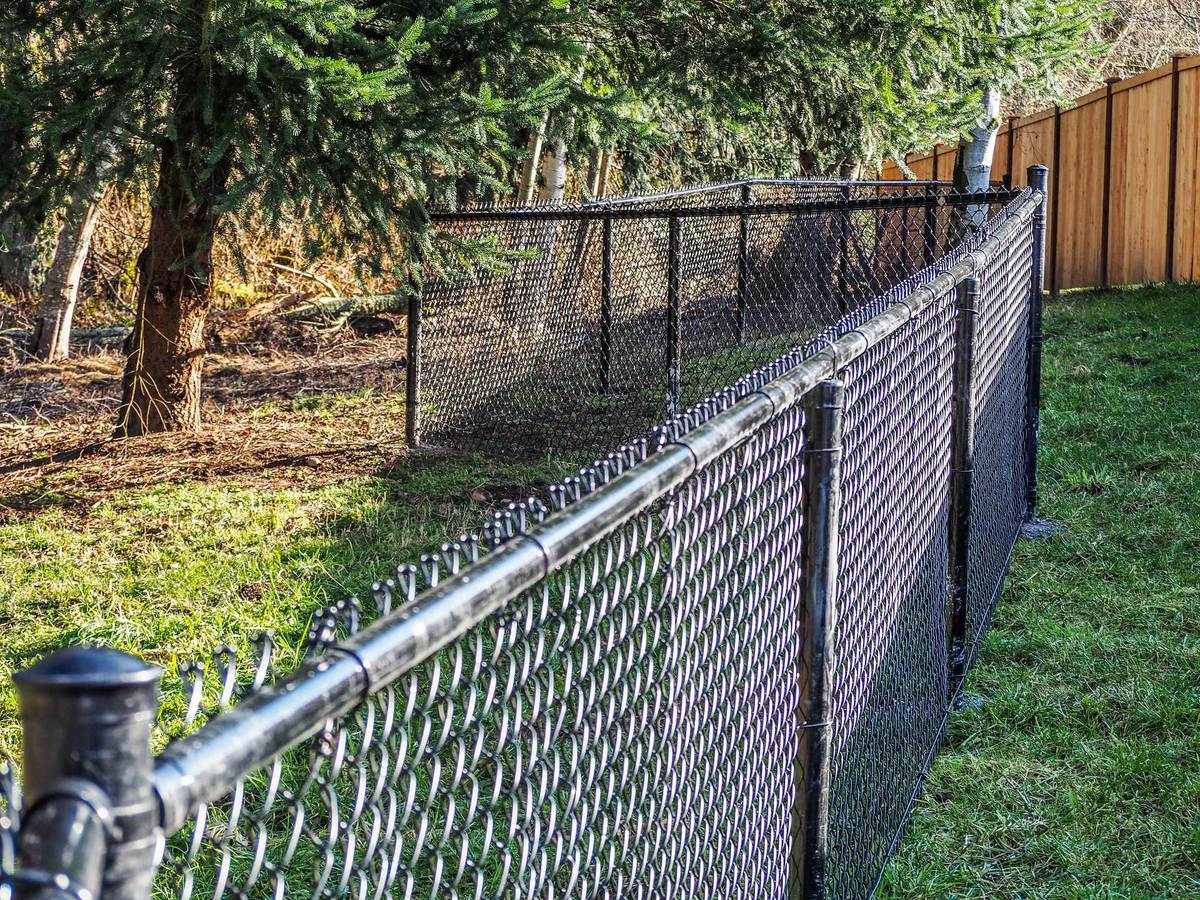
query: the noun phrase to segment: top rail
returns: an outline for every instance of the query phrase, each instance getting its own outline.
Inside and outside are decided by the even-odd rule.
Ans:
[[[468,209],[460,211],[436,210],[429,213],[431,221],[579,220],[608,218],[617,219],[638,219],[684,217],[711,217],[832,212],[903,208],[955,207],[1009,202],[1020,196],[1018,189],[995,189],[972,193],[932,193],[926,189],[931,186],[944,187],[946,183],[909,181],[871,182],[829,182],[833,186],[888,186],[895,190],[894,195],[856,198],[839,198],[819,200],[684,207],[656,207],[644,205],[655,200],[712,192],[739,185],[734,183],[655,197],[593,202],[577,206],[560,206]],[[759,185],[765,182],[744,182]]]
[[[304,662],[293,674],[257,692],[166,749],[158,758],[153,782],[160,806],[160,825],[168,835],[180,829],[198,808],[227,794],[232,784],[319,731],[324,721],[339,716],[436,653],[529,588],[665,496],[722,453],[739,444],[765,422],[797,404],[819,382],[830,378],[910,321],[965,278],[977,272],[1038,209],[1041,193],[1029,190],[979,193],[963,199],[974,203],[1016,199],[1009,216],[975,247],[907,296],[772,378],[746,379],[743,395],[728,407],[565,508],[524,529],[480,560],[329,650],[325,656]],[[678,210],[656,212],[677,215]]]
[[[913,181],[901,182],[894,179],[883,179],[867,180],[832,178],[750,178],[666,191],[656,194],[619,197],[587,201],[581,206],[591,208],[643,204],[755,186],[814,186],[821,187],[850,185],[870,187],[895,187],[900,184],[915,185],[934,185],[949,186],[949,181]]]

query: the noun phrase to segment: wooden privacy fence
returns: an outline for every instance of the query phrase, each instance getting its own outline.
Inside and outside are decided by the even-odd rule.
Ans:
[[[993,178],[1010,184],[1031,164],[1044,164],[1050,169],[1047,253],[1047,283],[1050,290],[1200,279],[1200,56],[1176,55],[1169,64],[1124,80],[1110,79],[1103,88],[1078,98],[1070,109],[1055,107],[1008,120],[999,132],[992,169]],[[923,154],[911,154],[905,161],[918,179],[951,178],[957,149],[941,145]],[[884,165],[882,178],[901,179],[905,176],[893,160]]]

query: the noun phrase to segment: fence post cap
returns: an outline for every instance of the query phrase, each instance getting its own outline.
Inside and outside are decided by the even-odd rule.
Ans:
[[[53,692],[80,689],[105,689],[130,688],[157,683],[161,675],[161,669],[125,652],[106,647],[74,646],[53,652],[28,668],[15,674],[13,680],[20,688]]]

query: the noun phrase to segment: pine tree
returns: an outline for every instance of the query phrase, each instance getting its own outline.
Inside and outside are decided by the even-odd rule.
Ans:
[[[535,121],[563,96],[558,63],[578,51],[561,33],[566,11],[556,0],[414,0],[288,0],[50,0],[0,8],[0,30],[15,40],[39,34],[56,36],[33,79],[5,79],[2,103],[27,111],[27,134],[12,136],[21,176],[0,184],[0,211],[18,212],[31,219],[60,207],[78,185],[95,182],[104,141],[120,134],[118,178],[145,177],[153,186],[149,240],[138,261],[138,311],[125,370],[118,436],[199,427],[204,322],[214,294],[213,238],[222,217],[260,213],[270,225],[290,216],[310,224],[314,244],[330,252],[350,246],[404,276],[418,248],[428,246],[424,203],[444,197],[464,174],[493,182],[512,153],[501,152],[513,123]]]

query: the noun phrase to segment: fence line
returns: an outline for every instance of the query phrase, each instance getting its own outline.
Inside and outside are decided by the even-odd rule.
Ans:
[[[18,676],[26,732],[25,791],[12,889],[14,898],[145,898],[166,839],[157,897],[529,897],[722,896],[863,897],[872,892],[943,732],[948,703],[986,625],[1027,506],[1026,455],[1036,452],[1037,323],[1045,172],[920,284],[898,285],[810,347],[788,352],[548,492],[498,513],[479,538],[461,537],[375,587],[379,620],[362,628],[359,608],[348,602],[314,617],[310,655],[295,673],[268,685],[269,642],[242,700],[235,704],[237,662],[223,659],[220,714],[152,760],[149,747],[158,671],[129,656],[103,650],[62,650]]]
[[[1047,164],[1051,173],[1046,277],[1052,293],[1068,288],[1195,280],[1200,277],[1200,56],[1176,54],[1170,63],[1124,80],[1110,79],[1104,87],[1076,99],[1069,108],[1052,107],[1026,116],[1010,118],[999,131],[992,170],[994,178],[1009,182],[1029,164]],[[907,165],[918,178],[947,178],[952,173],[957,149],[940,145],[927,152],[907,156]],[[904,178],[898,164],[888,161],[881,176],[887,179]]]
[[[409,314],[410,369],[407,402],[410,442],[512,452],[518,449],[604,452],[836,323],[843,316],[931,266],[967,230],[961,220],[971,210],[998,210],[1017,196],[1011,189],[959,195],[943,184],[752,179],[643,198],[525,208],[489,207],[432,214],[443,234],[475,244],[488,244],[511,255],[511,271],[499,276],[479,273],[428,279]]]

